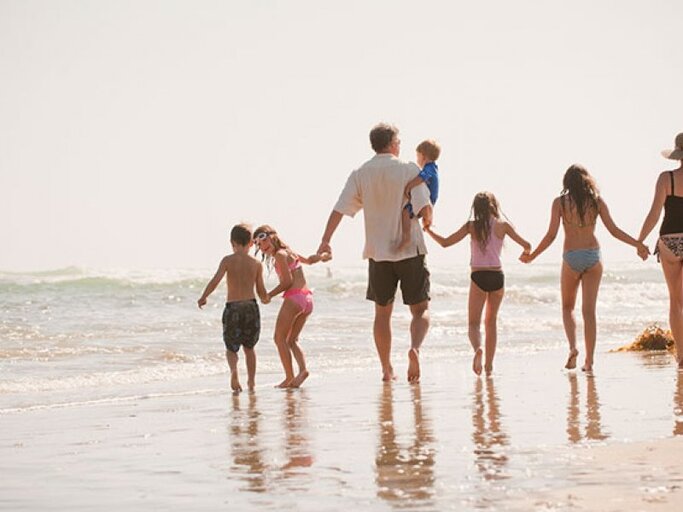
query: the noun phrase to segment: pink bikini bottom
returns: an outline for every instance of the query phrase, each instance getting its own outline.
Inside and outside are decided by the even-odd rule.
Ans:
[[[291,300],[297,304],[300,308],[302,313],[307,315],[311,313],[313,309],[313,305],[312,292],[307,289],[295,288],[297,289],[290,289],[284,292],[283,297]]]

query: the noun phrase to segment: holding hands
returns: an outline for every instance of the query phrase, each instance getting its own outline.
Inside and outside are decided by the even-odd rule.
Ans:
[[[638,256],[644,261],[647,259],[650,254],[649,248],[642,242],[640,240],[636,246]]]

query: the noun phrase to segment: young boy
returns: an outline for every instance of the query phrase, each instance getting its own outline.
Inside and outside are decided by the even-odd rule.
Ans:
[[[416,149],[416,155],[417,163],[421,170],[419,174],[406,185],[404,193],[409,200],[412,189],[422,183],[426,184],[430,192],[430,202],[434,205],[438,198],[439,181],[438,172],[438,168],[436,162],[440,155],[441,148],[434,140],[425,140],[418,145]],[[415,215],[412,208],[412,204],[408,202],[402,211],[402,236],[401,241],[398,247],[399,251],[405,248],[410,242],[411,221]]]
[[[230,238],[233,254],[226,256],[221,260],[217,272],[209,282],[197,302],[200,309],[207,303],[207,298],[216,288],[225,275],[226,276],[227,292],[227,301],[222,315],[223,331],[223,338],[226,348],[226,356],[231,374],[231,389],[236,393],[242,391],[237,370],[238,353],[240,346],[244,347],[248,378],[248,389],[254,391],[255,381],[256,359],[254,348],[260,336],[260,316],[259,307],[254,295],[254,287],[264,305],[270,301],[264,284],[262,264],[248,253],[249,249],[253,245],[251,228],[243,224],[232,227]]]

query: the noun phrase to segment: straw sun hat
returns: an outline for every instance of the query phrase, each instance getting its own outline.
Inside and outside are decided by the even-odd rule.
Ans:
[[[675,149],[671,150],[663,150],[661,153],[665,158],[675,160],[683,160],[683,133],[679,133],[675,139]]]

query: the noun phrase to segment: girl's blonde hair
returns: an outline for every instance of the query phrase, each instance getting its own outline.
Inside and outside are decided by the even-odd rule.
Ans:
[[[499,220],[501,213],[498,201],[492,192],[480,192],[475,195],[472,205],[471,212],[471,220],[474,231],[474,235],[480,246],[483,252],[488,242],[491,231],[491,218]]]

